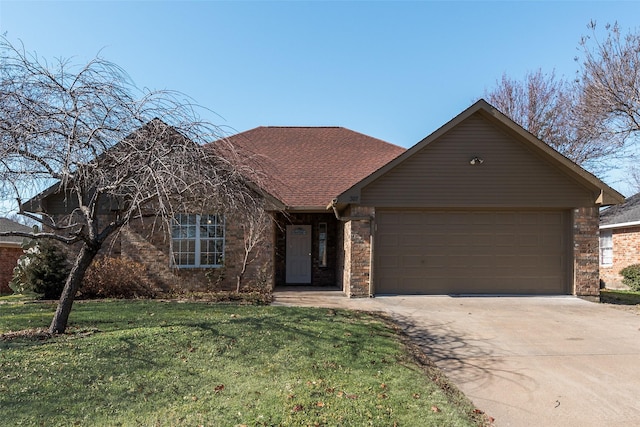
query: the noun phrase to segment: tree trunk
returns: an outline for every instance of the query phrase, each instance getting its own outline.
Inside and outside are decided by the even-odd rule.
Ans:
[[[239,293],[242,285],[243,278],[246,272],[248,263],[249,252],[250,251],[245,249],[245,253],[242,262],[242,268],[238,275],[237,276],[236,293]]]
[[[91,248],[84,242],[81,248],[64,286],[57,308],[49,328],[49,333],[54,334],[61,334],[65,332],[76,293],[80,286],[84,277],[86,271],[96,255],[97,251]]]

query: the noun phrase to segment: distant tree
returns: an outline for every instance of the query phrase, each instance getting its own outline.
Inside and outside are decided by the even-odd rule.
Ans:
[[[78,244],[78,249],[49,329],[50,333],[64,333],[76,293],[90,264],[107,239],[131,221],[145,217],[160,218],[168,229],[174,213],[208,208],[223,214],[230,212],[261,212],[261,202],[255,191],[250,171],[240,169],[241,162],[216,127],[197,118],[197,107],[177,92],[139,92],[121,68],[99,56],[80,68],[63,59],[49,63],[1,38],[0,43],[0,198],[14,197],[20,207],[20,214],[44,225],[43,231],[34,233],[0,233],[38,239],[52,239],[67,245]],[[29,213],[24,204],[34,195],[47,187],[49,192],[60,195],[72,213],[64,218]],[[225,144],[223,157],[217,147]],[[202,145],[215,139],[217,144]]]
[[[605,26],[606,34],[604,41],[600,41],[596,33],[596,24],[594,20],[588,25],[592,35],[583,37],[580,44],[583,56],[575,60],[580,61],[581,71],[579,83],[582,94],[580,113],[605,137],[624,140],[640,135],[640,34],[638,30],[623,35],[617,23]]]
[[[582,55],[576,58],[580,65],[579,84],[582,99],[577,112],[591,128],[591,132],[601,139],[609,141],[614,147],[624,147],[627,158],[636,159],[638,155],[638,144],[640,136],[640,30],[630,31],[624,35],[617,23],[604,25],[605,33],[604,39],[598,38],[597,24],[593,21],[587,26],[592,34],[583,37],[580,44]],[[636,191],[640,191],[640,167],[636,166],[636,161],[628,162],[628,183],[635,186]]]
[[[485,92],[486,100],[535,136],[554,148],[574,162],[595,172],[604,172],[607,168],[606,161],[618,152],[620,146],[612,143],[606,139],[589,124],[587,118],[582,115],[580,106],[583,101],[579,88],[575,83],[556,77],[554,72],[548,74],[539,69],[526,75],[523,80],[513,79],[504,74],[493,89]]]

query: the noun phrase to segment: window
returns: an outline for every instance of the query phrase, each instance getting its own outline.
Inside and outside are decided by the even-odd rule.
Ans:
[[[177,267],[184,268],[213,267],[222,267],[224,259],[224,221],[221,215],[178,214],[172,221],[172,264]]]
[[[319,267],[327,267],[327,223],[319,223],[318,246],[319,250],[318,251]]]
[[[600,240],[599,238],[600,246],[600,265],[605,266],[609,266],[613,265],[613,247],[612,230],[600,230]]]

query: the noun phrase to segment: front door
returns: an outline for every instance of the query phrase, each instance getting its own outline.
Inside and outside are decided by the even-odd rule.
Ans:
[[[287,244],[286,251],[286,282],[293,284],[311,284],[311,225],[287,225],[286,230],[286,240]]]

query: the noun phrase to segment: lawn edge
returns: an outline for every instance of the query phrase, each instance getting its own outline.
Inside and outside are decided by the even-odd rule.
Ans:
[[[369,311],[364,313],[374,316],[391,328],[399,339],[405,350],[413,362],[417,364],[427,377],[443,391],[448,398],[459,406],[469,406],[467,412],[469,419],[479,427],[494,427],[492,419],[483,411],[475,406],[472,401],[468,398],[424,352],[392,317],[385,312]]]

